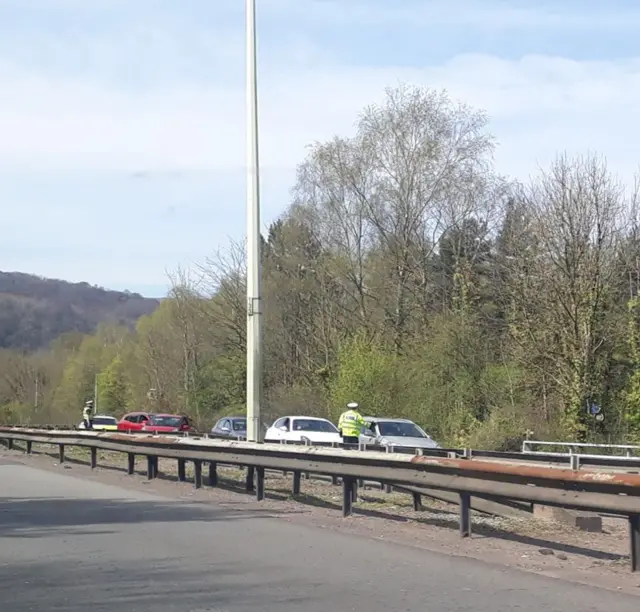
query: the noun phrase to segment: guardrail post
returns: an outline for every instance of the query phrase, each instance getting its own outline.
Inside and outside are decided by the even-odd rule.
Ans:
[[[218,481],[217,476],[217,464],[214,462],[210,462],[209,465],[209,485],[213,487],[217,485]]]
[[[420,493],[414,492],[413,493],[413,505],[414,511],[421,511],[422,509],[422,505],[421,501],[422,497]]]
[[[353,494],[353,478],[349,477],[342,477],[343,485],[343,503],[342,505],[343,517],[347,517],[352,514]]]
[[[265,471],[264,467],[256,467],[256,479],[257,483],[256,490],[256,497],[257,501],[261,501],[264,499],[265,491]]]
[[[26,443],[26,452],[27,454],[31,454],[32,452],[32,441],[28,440]]]
[[[385,493],[389,494],[392,493],[393,487],[392,489],[392,485],[385,483],[384,482],[383,486]],[[388,446],[385,447],[385,452],[388,453],[392,452],[392,447]]]
[[[178,477],[179,481],[184,482],[186,479],[186,463],[184,459],[178,459]]]
[[[332,485],[338,486],[338,477],[336,476],[332,476]]]
[[[64,444],[60,444],[59,447],[59,463],[64,463],[65,459],[65,448]]]
[[[10,438],[7,440],[8,450],[13,450],[14,444],[13,445],[14,441],[12,438]]]
[[[570,469],[575,470],[577,470],[576,471],[580,469],[580,456],[575,454],[571,454],[570,456],[569,454],[570,464]]]
[[[131,453],[128,453],[128,467],[127,471],[128,475],[133,475],[135,471],[135,454]]]
[[[353,502],[357,502],[358,498],[358,479],[353,478],[355,479],[352,479],[352,498]]]
[[[640,514],[629,516],[630,551],[631,567],[631,572],[636,572],[640,571]]]
[[[196,489],[200,489],[202,486],[202,460],[194,460],[194,485]]]
[[[149,481],[157,477],[157,458],[148,454],[147,459],[147,477]]]
[[[293,474],[293,480],[292,493],[294,496],[300,494],[301,486],[301,472],[299,471],[294,471]]]
[[[95,469],[97,466],[97,448],[91,446],[90,451],[90,463],[91,469]]]
[[[254,483],[255,468],[253,466],[249,466],[247,469],[245,485],[246,492],[252,492],[255,490]]]
[[[469,493],[463,492],[459,494],[460,500],[460,534],[462,538],[469,537],[471,536],[471,514],[470,516],[471,497]]]

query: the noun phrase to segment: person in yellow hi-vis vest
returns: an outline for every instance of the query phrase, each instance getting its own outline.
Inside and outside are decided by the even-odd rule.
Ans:
[[[92,429],[92,421],[93,401],[89,399],[85,404],[83,411],[83,419],[86,430]]]
[[[363,427],[365,426],[365,422],[359,411],[359,404],[356,402],[351,402],[347,404],[347,410],[340,415],[338,424],[338,428],[345,444],[359,444],[359,436]]]

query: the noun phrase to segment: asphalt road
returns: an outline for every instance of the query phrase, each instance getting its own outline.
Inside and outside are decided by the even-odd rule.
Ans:
[[[637,612],[640,599],[448,556],[285,522],[276,513],[256,510],[239,511],[202,503],[173,500],[0,460],[0,609],[9,611],[122,612],[315,612],[346,611],[494,612],[498,610],[578,612]]]

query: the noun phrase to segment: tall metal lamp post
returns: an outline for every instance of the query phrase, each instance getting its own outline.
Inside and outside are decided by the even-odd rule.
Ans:
[[[262,311],[261,288],[261,260],[259,160],[258,125],[257,63],[256,9],[255,0],[246,0],[246,46],[247,146],[247,389],[247,441],[262,442],[262,429],[260,425],[260,412],[262,400]]]

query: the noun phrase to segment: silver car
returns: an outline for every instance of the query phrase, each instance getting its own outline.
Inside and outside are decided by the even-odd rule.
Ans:
[[[360,443],[389,446],[436,449],[441,446],[434,440],[421,428],[412,421],[405,419],[392,419],[380,417],[365,417],[366,428],[362,432],[359,438]]]
[[[247,419],[243,416],[233,416],[220,419],[211,430],[211,434],[217,437],[238,440],[245,440],[247,435]]]

